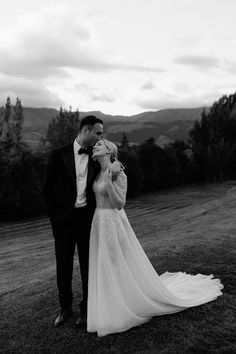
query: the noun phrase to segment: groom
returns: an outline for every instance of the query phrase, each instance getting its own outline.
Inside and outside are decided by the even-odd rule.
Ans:
[[[93,115],[89,115],[82,119],[80,125],[78,135],[73,143],[59,148],[53,152],[48,163],[44,191],[47,213],[50,218],[55,244],[56,261],[57,271],[57,283],[59,294],[60,311],[54,322],[54,327],[60,326],[73,314],[72,307],[73,298],[72,289],[73,260],[76,246],[77,246],[80,266],[80,270],[82,283],[83,297],[80,303],[80,315],[76,320],[77,327],[86,326],[87,312],[88,276],[89,239],[91,224],[96,204],[94,195],[92,188],[93,183],[99,171],[99,166],[91,157],[93,145],[102,138],[103,130],[103,121]]]

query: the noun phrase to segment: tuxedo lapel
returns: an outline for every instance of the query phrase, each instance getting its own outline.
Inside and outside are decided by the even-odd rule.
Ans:
[[[90,155],[89,156],[88,165],[87,182],[87,187],[88,187],[92,184],[95,179],[98,172],[98,167],[97,163],[95,163]]]
[[[64,149],[62,153],[62,157],[68,172],[73,183],[74,184],[76,185],[76,173],[75,164],[74,151],[73,144],[70,144]],[[87,188],[90,188],[96,177],[98,173],[99,169],[99,165],[98,163],[93,161],[93,160],[90,154],[89,157],[88,163],[87,184]]]
[[[73,144],[70,144],[67,148],[67,149],[62,152],[62,157],[72,181],[75,185],[76,182],[76,177],[75,162],[74,153]]]

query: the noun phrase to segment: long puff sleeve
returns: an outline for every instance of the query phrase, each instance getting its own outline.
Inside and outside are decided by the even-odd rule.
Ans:
[[[126,202],[127,184],[127,178],[126,174],[122,171],[121,171],[118,176],[116,180],[112,183],[111,187],[107,189],[109,196],[110,199],[114,207],[120,210],[121,209],[123,208]]]

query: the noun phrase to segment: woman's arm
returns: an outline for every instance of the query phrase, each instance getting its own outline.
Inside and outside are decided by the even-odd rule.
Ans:
[[[106,184],[106,189],[108,193],[109,197],[110,200],[112,204],[116,209],[121,210],[124,206],[126,201],[127,183],[127,178],[124,172],[122,171],[119,173],[118,178],[114,181],[112,181],[112,174],[111,170],[107,170],[104,175],[104,177]]]
[[[124,171],[125,167],[124,166],[120,161],[116,160],[111,164],[112,180],[113,181],[115,181],[118,177],[121,171]]]

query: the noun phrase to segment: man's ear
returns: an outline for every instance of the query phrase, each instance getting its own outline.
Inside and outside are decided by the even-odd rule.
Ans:
[[[82,131],[84,134],[88,134],[89,131],[88,126],[85,125],[82,129]]]

